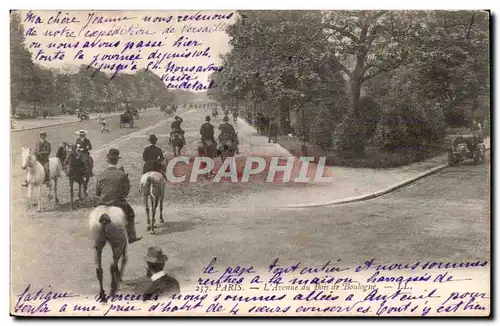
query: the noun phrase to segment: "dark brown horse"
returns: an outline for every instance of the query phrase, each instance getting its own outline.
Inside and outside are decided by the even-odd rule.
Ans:
[[[59,148],[56,155],[60,160],[63,164],[67,176],[68,176],[70,188],[70,193],[71,209],[75,209],[74,202],[74,196],[73,191],[75,182],[78,183],[78,197],[81,202],[87,195],[88,184],[91,176],[91,172],[90,169],[86,168],[83,155],[78,152],[75,146],[65,144]],[[84,197],[82,195],[82,186],[83,188],[83,193]]]
[[[170,143],[172,147],[173,152],[175,157],[180,156],[181,152],[182,147],[183,149],[184,144],[181,132],[172,132],[170,139]]]

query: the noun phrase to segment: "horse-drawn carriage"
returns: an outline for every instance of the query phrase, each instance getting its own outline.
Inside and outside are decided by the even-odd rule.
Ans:
[[[131,128],[135,127],[134,126],[134,116],[132,113],[126,112],[120,115],[120,128],[125,128],[126,124],[127,125]]]
[[[467,159],[472,159],[475,164],[484,163],[485,161],[485,154],[486,148],[483,142],[483,137],[478,135],[471,135],[467,136],[459,136],[454,139],[453,143],[450,148],[448,154],[448,162],[451,166],[459,163]]]
[[[80,120],[80,121],[89,120],[89,114],[86,112],[82,110],[83,111],[78,110],[76,112],[77,114],[77,118],[81,119]]]

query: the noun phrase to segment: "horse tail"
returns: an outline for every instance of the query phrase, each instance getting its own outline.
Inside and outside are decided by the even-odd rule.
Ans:
[[[107,213],[103,213],[100,217],[98,221],[103,225],[107,225],[107,224],[111,223],[111,219],[109,215]]]

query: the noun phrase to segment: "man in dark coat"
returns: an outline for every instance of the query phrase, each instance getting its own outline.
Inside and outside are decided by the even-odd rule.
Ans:
[[[143,174],[152,171],[162,172],[161,167],[162,169],[161,163],[164,159],[164,156],[162,150],[156,146],[157,140],[156,135],[152,134],[148,137],[151,145],[146,147],[143,152],[143,159],[144,163],[143,168]]]
[[[51,151],[51,145],[46,139],[46,132],[41,132],[40,135],[40,141],[36,143],[35,154],[37,159],[43,166],[45,170],[45,180],[44,180],[47,184],[48,185],[50,177],[49,158]]]
[[[219,136],[219,140],[221,141],[228,140],[235,141],[236,133],[234,127],[229,123],[229,119],[226,115],[223,119],[223,123],[219,126],[220,133]]]
[[[118,161],[120,158],[118,149],[111,148],[107,154],[108,166],[98,178],[96,186],[96,195],[99,199],[98,205],[113,206],[121,208],[125,213],[127,221],[127,233],[130,244],[140,240],[143,237],[136,237],[135,224],[134,225],[135,214],[132,208],[126,199],[130,190],[130,182],[127,174],[121,169],[117,168]]]
[[[211,119],[210,116],[206,116],[205,120],[206,122],[202,125],[200,129],[201,141],[203,142],[210,141],[215,142],[214,135],[214,127],[210,122]]]
[[[145,286],[145,290],[143,296],[144,301],[163,296],[165,295],[180,294],[180,286],[178,281],[174,278],[166,274],[164,270],[165,264],[168,259],[166,255],[164,255],[161,248],[155,247],[149,247],[147,254],[144,258],[147,264],[147,276],[150,278]]]
[[[236,154],[239,154],[239,150],[238,147],[239,141],[235,130],[233,126],[229,123],[229,119],[227,115],[223,118],[223,122],[219,127],[220,133],[218,137],[219,141],[221,142],[220,145],[220,150],[223,150],[223,142],[229,140],[232,142],[232,145],[236,152]]]
[[[172,138],[173,133],[180,133],[182,136],[184,146],[185,144],[186,146],[186,140],[185,142],[184,133],[186,133],[182,130],[181,125],[183,121],[183,120],[181,117],[177,116],[175,116],[174,120],[171,125],[171,130],[170,137]]]

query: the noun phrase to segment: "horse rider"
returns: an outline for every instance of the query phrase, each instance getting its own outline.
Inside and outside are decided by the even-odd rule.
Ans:
[[[143,159],[144,163],[143,168],[143,174],[152,171],[156,171],[162,173],[162,168],[161,163],[164,159],[163,153],[161,149],[156,146],[157,140],[158,140],[155,134],[151,134],[149,137],[149,141],[151,145],[144,148],[143,155]]]
[[[232,142],[233,147],[237,148],[236,149],[236,153],[239,154],[238,146],[237,146],[239,142],[237,136],[236,132],[233,126],[229,123],[229,119],[227,115],[223,117],[223,122],[219,127],[220,133],[218,137],[219,141],[221,142],[221,146],[223,146],[222,142],[229,140]]]
[[[49,156],[51,152],[51,145],[46,139],[47,135],[46,132],[40,132],[40,138],[35,147],[35,154],[37,161],[41,163],[44,168],[45,172],[45,179],[44,181],[47,187],[50,185],[49,179],[50,175],[49,160]],[[23,188],[28,186],[27,180],[22,184]]]
[[[115,206],[122,209],[126,216],[126,227],[129,245],[142,239],[142,237],[137,237],[136,234],[134,219],[135,219],[135,214],[133,209],[127,201],[126,198],[129,194],[130,188],[130,182],[128,176],[122,169],[118,169],[117,165],[120,158],[118,149],[111,148],[107,155],[108,167],[102,172],[97,181],[96,186],[96,196],[99,197],[98,205]]]
[[[268,142],[269,144],[272,140],[275,143],[277,143],[278,127],[278,125],[275,119],[276,118],[271,118],[269,123],[269,127],[268,129],[269,135]]]
[[[90,141],[86,136],[88,132],[84,130],[80,130],[76,132],[79,136],[80,137],[76,139],[76,146],[80,154],[83,155],[84,159],[83,161],[85,165],[89,164],[88,168],[90,172],[90,174],[91,178],[94,174],[93,173],[93,161],[89,151],[92,150],[92,145]]]
[[[211,119],[209,115],[205,117],[205,122],[201,127],[200,129],[201,141],[204,147],[209,146],[215,143],[214,134],[214,127],[210,122]]]
[[[186,145],[186,143],[184,135],[185,132],[182,130],[181,125],[183,121],[183,120],[181,117],[177,116],[175,116],[174,120],[171,125],[171,131],[170,136],[172,139],[172,135],[175,133],[180,133],[182,137],[183,143],[183,145]]]

